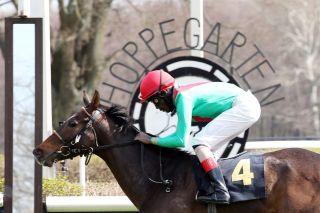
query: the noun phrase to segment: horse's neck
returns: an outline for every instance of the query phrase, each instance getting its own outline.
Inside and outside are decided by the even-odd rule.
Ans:
[[[112,148],[98,153],[96,154],[100,157],[106,162],[121,187],[126,194],[136,206],[140,206],[143,202],[144,198],[147,193],[145,185],[146,180],[142,173],[140,162],[140,145],[137,141],[137,144]],[[114,138],[108,143],[117,143],[117,144],[129,142],[129,141],[133,140],[135,133],[133,129],[129,129],[126,133],[120,134]]]

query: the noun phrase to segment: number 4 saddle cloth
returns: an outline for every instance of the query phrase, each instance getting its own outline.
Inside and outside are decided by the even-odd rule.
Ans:
[[[227,187],[229,191],[231,197],[230,201],[232,203],[241,201],[245,201],[257,199],[261,199],[266,197],[265,190],[264,165],[264,159],[262,153],[254,153],[244,152],[230,158],[222,158],[218,161],[221,167]],[[196,181],[198,185],[199,190],[204,190],[206,191],[212,187],[198,160],[195,155],[194,162],[194,173]]]

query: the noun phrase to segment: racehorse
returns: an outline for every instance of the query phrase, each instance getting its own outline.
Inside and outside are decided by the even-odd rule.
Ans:
[[[181,150],[161,148],[153,145],[145,145],[133,140],[138,131],[132,124],[129,117],[121,108],[116,106],[108,107],[101,105],[99,93],[96,91],[90,102],[86,95],[84,95],[85,107],[70,117],[41,144],[33,150],[34,157],[41,165],[51,167],[55,161],[72,158],[79,155],[85,155],[88,163],[92,154],[96,154],[106,162],[124,192],[140,211],[146,213],[203,213],[208,212],[206,205],[194,200],[197,189],[197,185],[192,174],[193,170],[191,154]],[[292,148],[263,154],[264,164],[266,198],[217,206],[217,213],[299,213],[313,213],[320,212],[320,155],[310,151]]]

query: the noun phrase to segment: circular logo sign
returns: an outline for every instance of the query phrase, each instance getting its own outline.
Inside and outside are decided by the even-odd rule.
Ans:
[[[175,78],[178,84],[182,85],[199,82],[226,82],[238,85],[236,81],[230,76],[224,68],[213,62],[204,58],[189,56],[179,57],[171,59],[154,68],[155,69],[162,69],[166,71]],[[165,136],[174,132],[176,128],[177,120],[176,114],[169,114],[156,109],[152,103],[145,103],[141,104],[138,97],[139,97],[140,92],[138,87],[134,94],[131,102],[129,111],[134,120],[136,126],[141,130],[157,136]],[[216,154],[221,157],[225,157],[232,156],[243,151],[248,135],[248,130],[247,130],[232,140],[226,145],[218,150]],[[198,133],[207,123],[196,122],[192,122],[191,133],[192,136]]]

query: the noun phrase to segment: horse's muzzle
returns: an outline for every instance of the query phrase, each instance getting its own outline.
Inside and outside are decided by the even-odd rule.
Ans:
[[[43,151],[41,149],[37,148],[36,147],[33,151],[33,154],[35,158],[36,162],[42,166],[52,167],[51,166],[53,165],[54,161],[54,160],[56,153],[52,153],[46,156],[45,156]]]

